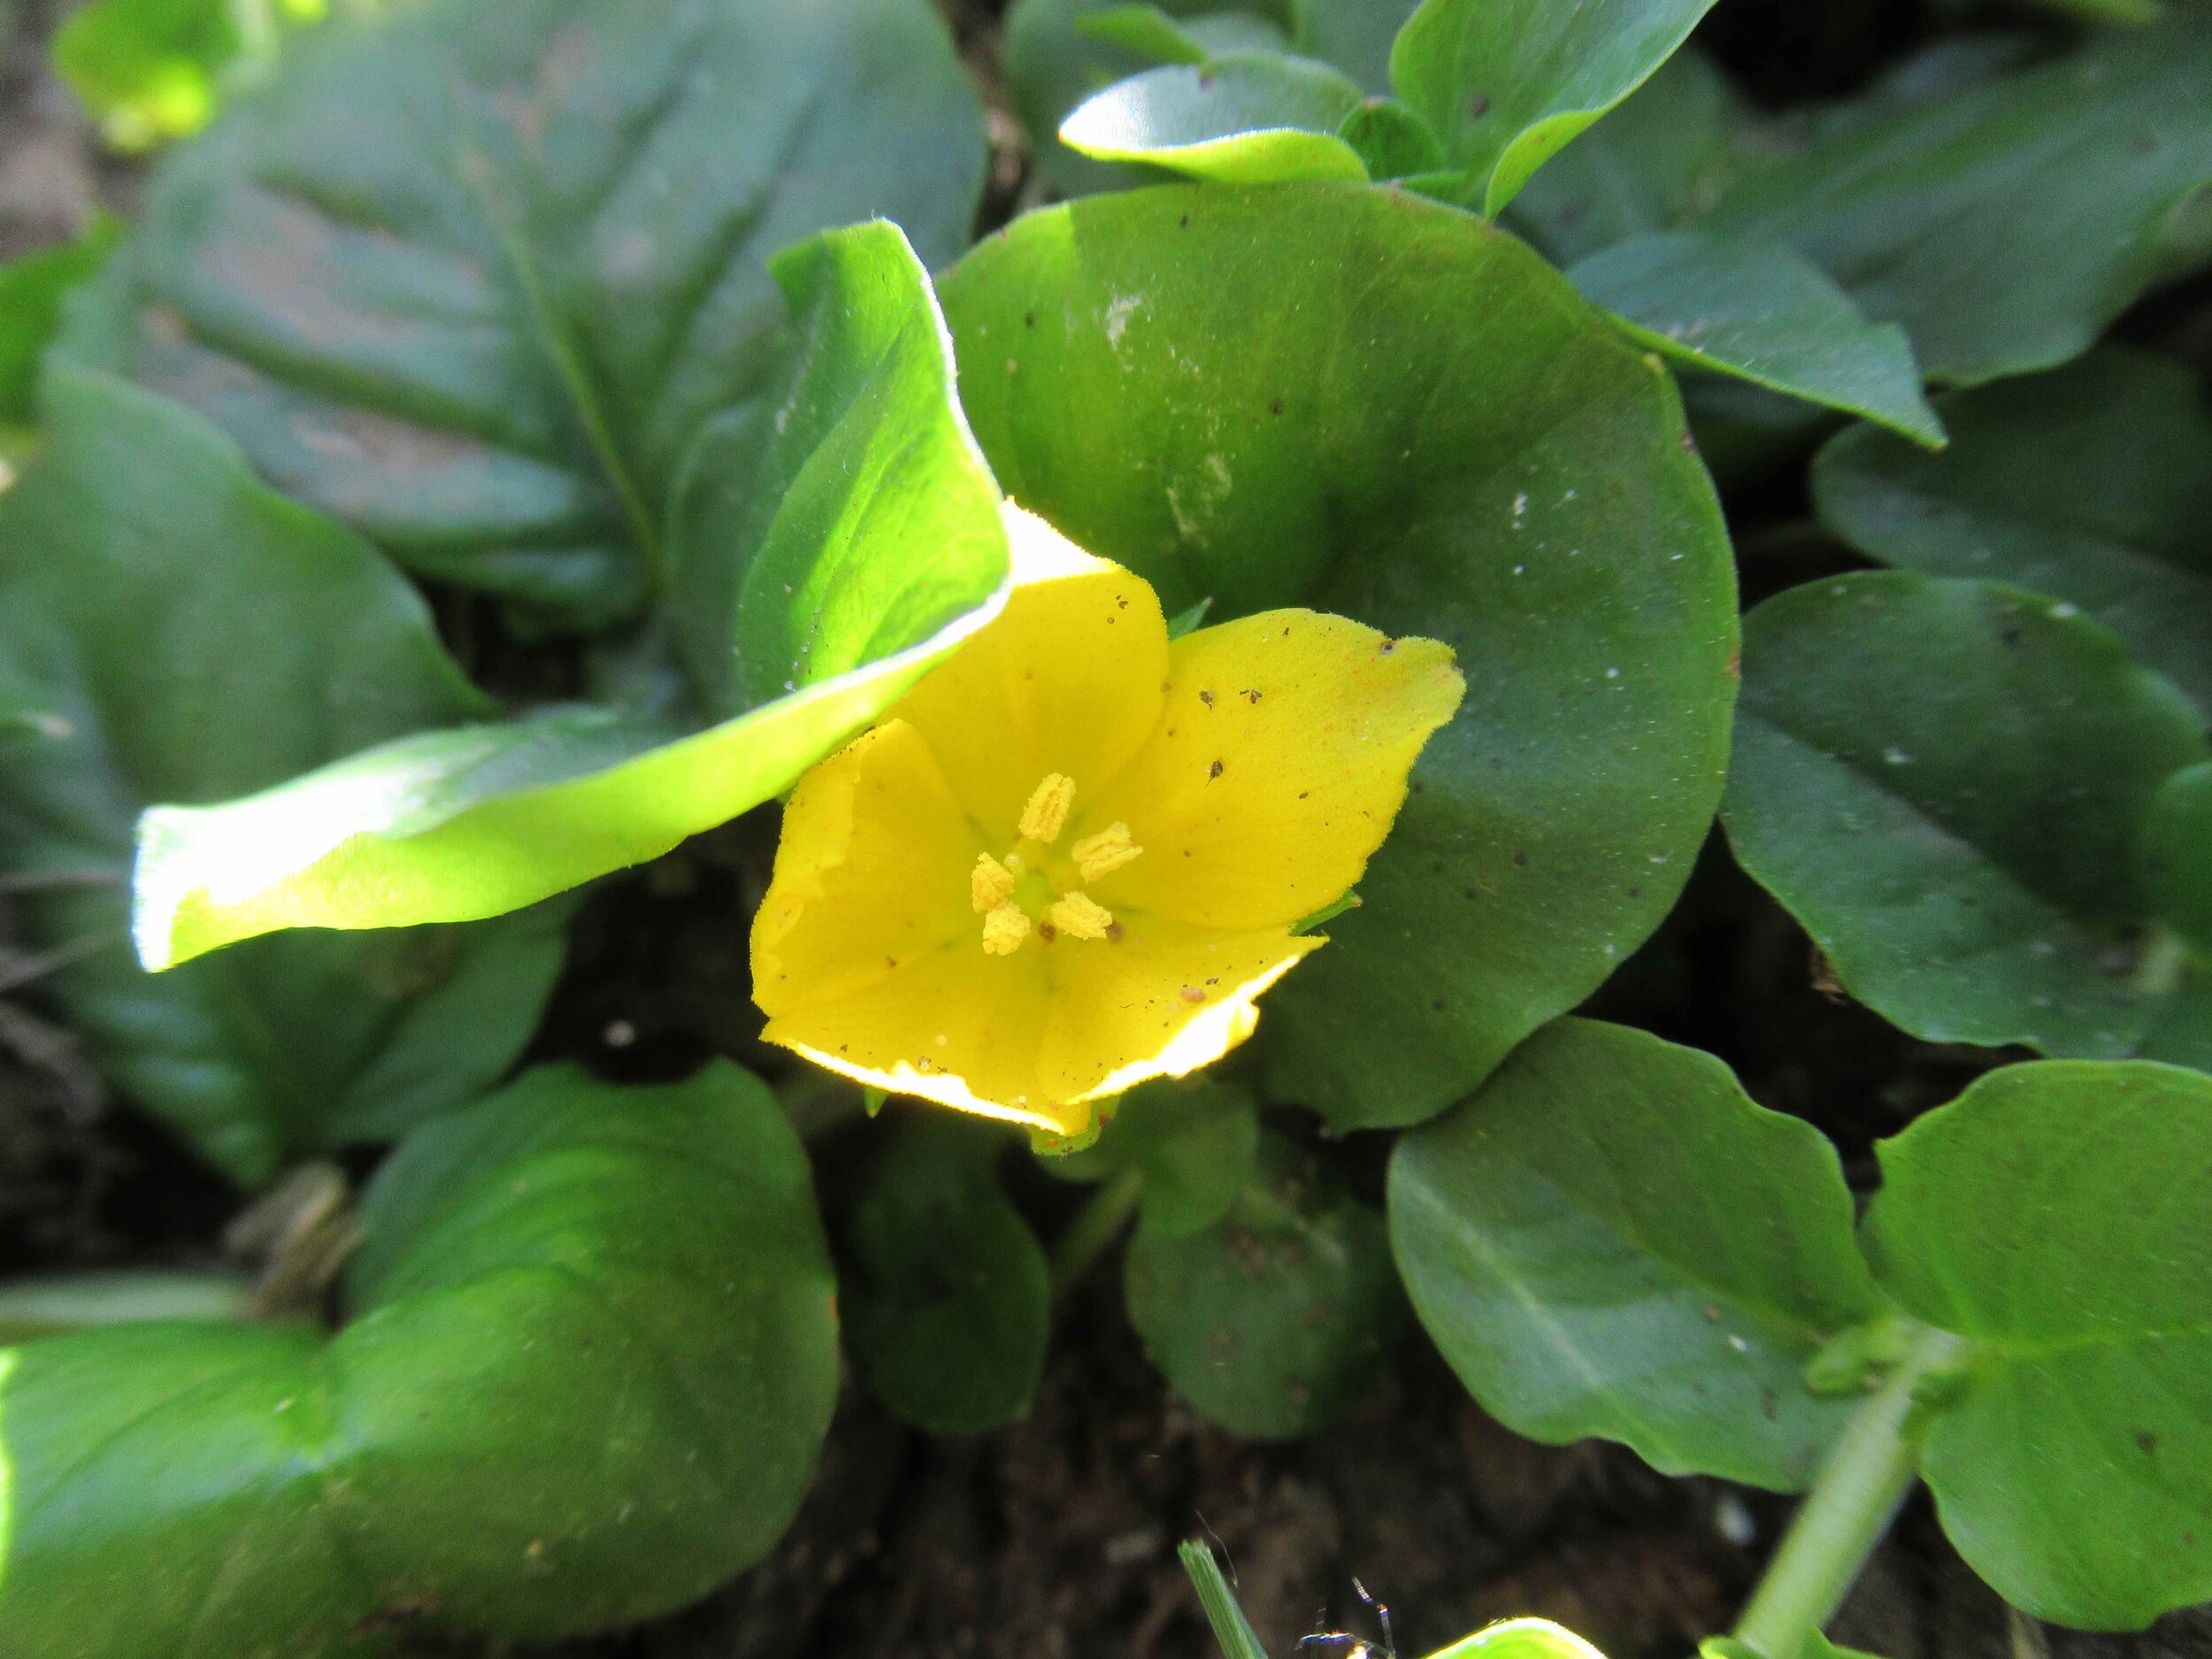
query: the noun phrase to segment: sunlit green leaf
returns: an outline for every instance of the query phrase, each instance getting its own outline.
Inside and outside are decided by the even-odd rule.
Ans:
[[[1327,65],[1283,54],[1247,53],[1210,59],[1202,65],[1163,66],[1131,78],[1094,96],[1071,113],[1058,129],[1062,142],[1083,155],[1102,161],[1145,162],[1205,180],[1251,184],[1296,179],[1367,180],[1359,155],[1335,133],[1363,99],[1357,86]]]
[[[701,468],[679,501],[677,626],[706,695],[732,717],[699,732],[598,706],[557,708],[511,721],[426,732],[361,753],[256,795],[212,807],[162,807],[141,824],[134,932],[142,960],[156,968],[280,927],[360,928],[496,916],[662,852],[775,795],[895,701],[950,649],[996,612],[1008,568],[997,491],[951,396],[952,362],[925,272],[895,227],[879,222],[818,238],[778,262],[800,325],[773,403],[763,398],[709,427]]]

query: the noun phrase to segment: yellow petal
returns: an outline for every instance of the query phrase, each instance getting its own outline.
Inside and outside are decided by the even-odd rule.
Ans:
[[[1125,820],[1146,855],[1094,884],[1093,896],[1119,915],[1142,910],[1221,929],[1284,927],[1333,902],[1356,883],[1403,803],[1409,772],[1430,734],[1451,718],[1464,688],[1448,647],[1430,639],[1392,639],[1343,618],[1291,609],[1264,613],[1194,632],[1171,646],[1171,690],[1158,731],[1113,786],[1079,803],[1078,829]]]
[[[1119,941],[1055,945],[1037,954],[1048,963],[1052,982],[1051,1014],[1041,1057],[1044,1087],[1056,1097],[1079,1103],[1118,1094],[1150,1077],[1183,1075],[1216,1059],[1249,1036],[1257,1020],[1256,998],[1306,955],[1327,941],[1318,937],[1293,937],[1283,928],[1250,932],[1225,932],[1152,917],[1123,916]]]
[[[912,961],[849,997],[772,1018],[763,1035],[841,1073],[893,1093],[921,1096],[956,1108],[1071,1135],[1087,1125],[1090,1107],[1048,1100],[1037,1064],[1051,998],[1043,949],[1033,943],[1009,956],[988,956],[969,938],[958,945]]]
[[[980,852],[976,835],[918,732],[894,719],[876,727],[804,775],[787,804],[771,886],[755,921],[751,944],[756,1001],[771,1016],[840,998],[886,979],[900,964],[954,943],[979,956],[970,884]]]
[[[1032,514],[1007,510],[1016,584],[1004,611],[928,677],[892,711],[924,733],[953,789],[988,838],[1010,841],[1040,780],[1056,773],[1072,781],[1077,801],[1109,784],[1142,745],[1156,723],[1168,668],[1167,631],[1156,594],[1140,577],[1079,549]]]

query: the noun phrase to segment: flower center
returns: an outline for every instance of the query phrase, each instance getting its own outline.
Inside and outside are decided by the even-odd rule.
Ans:
[[[1018,950],[1033,931],[1048,945],[1058,939],[1119,941],[1122,930],[1110,913],[1068,879],[1070,862],[1076,882],[1096,881],[1142,855],[1125,823],[1117,822],[1097,833],[1073,841],[1064,860],[1048,850],[1064,832],[1076,795],[1074,780],[1057,772],[1048,775],[1032,794],[1017,826],[1017,841],[1002,859],[981,854],[970,877],[972,906],[982,918],[981,947],[989,955],[1004,956]]]

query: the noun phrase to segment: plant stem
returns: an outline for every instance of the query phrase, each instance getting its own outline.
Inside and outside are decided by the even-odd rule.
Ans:
[[[1084,1276],[1117,1238],[1134,1211],[1141,1192],[1142,1178],[1139,1171],[1129,1167],[1112,1176],[1089,1198],[1057,1240],[1051,1254],[1052,1287],[1056,1299],[1069,1291]]]
[[[1920,1333],[1895,1370],[1849,1422],[1795,1517],[1738,1623],[1734,1637],[1766,1659],[1800,1659],[1807,1642],[1832,1617],[1916,1479],[1916,1443],[1909,1431],[1919,1383],[1957,1352],[1959,1338],[1930,1329]]]

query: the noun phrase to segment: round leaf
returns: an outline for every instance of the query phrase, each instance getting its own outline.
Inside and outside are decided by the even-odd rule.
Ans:
[[[1969,1339],[1966,1384],[1929,1422],[1920,1459],[1947,1531],[1973,1568],[2011,1603],[2043,1619],[2094,1629],[2138,1629],[2164,1611],[2212,1598],[2212,1079],[2150,1064],[2040,1063],[2001,1069],[1880,1147],[1884,1181],[1864,1222],[1867,1250],[1884,1287],[1919,1319]]]
[[[872,1387],[900,1419],[933,1432],[976,1433],[1003,1426],[1025,1414],[1041,1379],[1050,1325],[1050,1268],[1036,1236],[1001,1189],[994,1166],[1010,1143],[1000,1125],[933,1110],[900,1124],[853,1216],[848,1243],[852,1270],[844,1282],[850,1343]]]
[[[1124,1259],[1126,1303],[1132,1323],[1169,1382],[1203,1415],[1241,1435],[1286,1439],[1318,1429],[1348,1410],[1386,1358],[1403,1322],[1403,1298],[1390,1263],[1382,1217],[1341,1191],[1327,1171],[1279,1137],[1263,1136],[1252,1178],[1223,1218],[1200,1233],[1170,1233],[1146,1217]]]
[[[2212,714],[2212,541],[2205,535],[2205,503],[2212,500],[2212,416],[2202,381],[2177,363],[2126,346],[2106,345],[2078,363],[2047,374],[1953,395],[1940,403],[1954,442],[1943,456],[1932,456],[1863,426],[1841,433],[1819,453],[1812,480],[1821,521],[1871,557],[1932,575],[2001,580],[2070,603],[2117,634],[2144,663],[2168,674]]]
[[[2052,1054],[2120,1058],[2139,1051],[2175,991],[2174,965],[2144,928],[2155,906],[2138,863],[2137,843],[2152,797],[2170,773],[2207,756],[2201,718],[2175,686],[2132,663],[2115,639],[2065,606],[1992,584],[1869,572],[1800,587],[1759,606],[1746,625],[1745,687],[1725,819],[1738,859],[1804,924],[1852,994],[1898,1025],[1930,1041],[2028,1044]]]
[[[931,261],[965,246],[985,165],[979,113],[942,23],[925,0],[444,0],[308,36],[275,77],[152,180],[109,341],[88,318],[81,349],[110,350],[139,378],[212,414],[280,487],[359,526],[422,574],[519,595],[571,622],[597,623],[633,608],[664,559],[669,491],[703,424],[773,382],[782,314],[765,257],[819,230],[880,215],[897,220]]]
[[[1624,1441],[1664,1473],[1707,1472],[1779,1491],[1803,1487],[1853,1402],[1816,1397],[1803,1384],[1805,1364],[1834,1334],[1878,1316],[1882,1305],[1851,1237],[1855,1210],[1832,1147],[1807,1123],[1756,1107],[1718,1060],[1625,1028],[1568,1018],[1532,1037],[1470,1102],[1402,1139],[1390,1166],[1390,1219],[1393,1245],[1417,1315],[1479,1402],[1520,1434],[1555,1444],[1594,1434]]]
[[[1302,183],[1253,189],[1164,187],[1031,214],[967,256],[941,288],[960,356],[962,400],[1007,492],[1077,541],[1154,581],[1171,614],[1210,596],[1214,618],[1301,603],[1452,644],[1469,685],[1458,718],[1427,745],[1395,829],[1359,883],[1363,906],[1329,923],[1330,943],[1271,994],[1259,1037],[1271,1049],[1270,1096],[1317,1105],[1340,1127],[1416,1122],[1460,1097],[1532,1029],[1585,997],[1666,913],[1710,820],[1725,749],[1735,624],[1731,561],[1708,479],[1687,449],[1671,384],[1523,245],[1465,213],[1398,191]]]
[[[10,1533],[0,1621],[22,1650],[91,1659],[228,1659],[255,1652],[311,1656],[359,1652],[379,1630],[430,1617],[504,1637],[542,1641],[658,1614],[695,1599],[765,1553],[804,1494],[836,1393],[834,1294],[802,1148],[765,1087],[720,1065],[679,1087],[620,1089],[564,1069],[540,1071],[476,1110],[420,1133],[378,1174],[363,1208],[366,1238],[349,1279],[353,1320],[334,1340],[311,1329],[154,1324],[58,1337],[0,1353],[0,1436],[11,1476]]]

